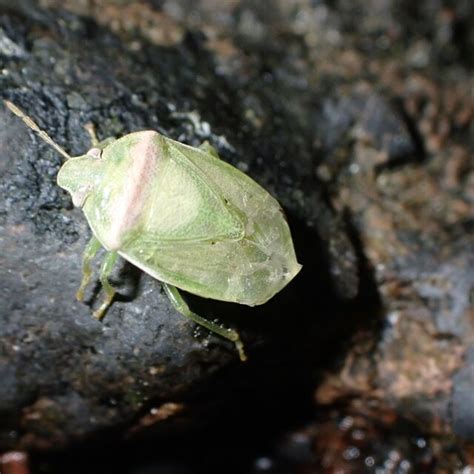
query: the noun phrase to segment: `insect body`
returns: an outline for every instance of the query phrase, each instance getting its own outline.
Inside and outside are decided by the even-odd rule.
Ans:
[[[84,254],[84,276],[77,295],[82,300],[84,290],[91,279],[91,260],[102,245],[107,251],[101,271],[101,282],[107,297],[94,315],[100,319],[112,301],[115,291],[107,280],[118,254],[163,283],[166,292],[177,310],[202,325],[235,343],[243,360],[245,356],[238,332],[221,327],[191,312],[179,293],[178,288],[203,297],[253,306],[263,304],[288,284],[301,268],[296,259],[291,234],[278,202],[265,190],[248,176],[219,158],[216,151],[206,144],[196,148],[174,141],[154,131],[142,131],[128,134],[117,140],[109,139],[99,143],[92,132],[93,148],[84,155],[72,158],[14,105],[6,101],[7,106],[67,159],[57,175],[57,184],[71,194],[74,205],[82,208],[93,234]]]

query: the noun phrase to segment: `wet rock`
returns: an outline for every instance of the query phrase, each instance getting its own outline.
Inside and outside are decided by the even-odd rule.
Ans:
[[[333,403],[350,395],[372,393],[379,402],[392,406],[427,429],[440,433],[455,431],[469,437],[470,433],[469,364],[462,361],[473,338],[471,293],[474,283],[473,265],[474,243],[469,229],[471,216],[468,183],[463,180],[457,183],[455,195],[444,185],[443,174],[456,154],[449,150],[430,158],[430,166],[406,165],[399,169],[388,169],[379,173],[361,166],[356,173],[347,174],[339,196],[352,211],[366,255],[371,263],[384,310],[384,323],[375,342],[363,335],[346,360],[342,371],[326,380],[316,391],[319,403]],[[365,144],[355,146],[353,158],[356,163],[366,163],[370,149]],[[462,375],[455,375],[460,366]],[[452,395],[454,410],[450,409]]]
[[[402,114],[389,104],[388,100],[370,89],[364,92],[357,91],[357,86],[355,91],[344,97],[335,99],[325,99],[319,112],[316,117],[318,142],[326,153],[326,160],[330,161],[338,151],[342,149],[354,140],[363,142],[379,152],[375,163],[364,163],[365,167],[388,165],[405,160],[415,159],[418,152],[415,139],[411,134]]]
[[[6,32],[2,29],[0,32],[0,54],[6,57],[11,58],[20,58],[26,56],[26,51],[19,45],[15,43],[7,36]]]
[[[320,386],[315,394],[320,403],[335,402],[350,395],[372,393],[383,404],[395,407],[425,428],[438,433],[449,433],[454,429],[468,437],[470,405],[466,394],[470,379],[467,375],[458,389],[461,378],[457,374],[473,338],[471,296],[474,283],[473,260],[471,176],[473,163],[462,158],[470,147],[469,127],[457,127],[458,101],[463,95],[472,107],[472,97],[459,91],[466,86],[462,78],[455,79],[448,92],[432,79],[417,77],[400,83],[399,71],[385,76],[383,80],[404,97],[403,106],[413,114],[412,119],[419,129],[428,154],[424,160],[400,163],[395,167],[381,167],[380,152],[361,134],[353,141],[346,141],[343,154],[336,155],[340,161],[329,173],[335,180],[334,188],[335,207],[350,209],[365,255],[370,263],[383,308],[383,324],[375,341],[363,334],[345,361],[343,370]],[[417,106],[427,97],[439,103],[436,112],[430,111],[430,125],[442,120],[446,123],[442,131],[435,126],[423,126],[426,110]],[[452,395],[457,402],[454,426],[450,408]],[[465,424],[459,421],[463,412]]]
[[[470,440],[474,440],[474,394],[473,390],[474,384],[474,350],[471,346],[465,358],[463,365],[453,378],[453,390],[451,410],[452,410],[453,429],[456,434],[462,437]]]
[[[389,469],[395,472],[433,472],[438,463],[435,445],[431,446],[422,433],[413,423],[388,410],[379,410],[373,407],[361,413],[348,411],[342,414],[334,410],[321,410],[312,424],[296,431],[291,432],[281,438],[274,452],[256,460],[254,473],[303,472],[313,473],[338,471],[345,472],[375,472]]]

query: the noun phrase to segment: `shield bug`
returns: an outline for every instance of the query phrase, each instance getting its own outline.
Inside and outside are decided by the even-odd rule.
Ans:
[[[161,282],[165,291],[176,310],[206,328],[235,343],[242,361],[246,358],[238,332],[225,328],[192,312],[180,294],[178,288],[202,297],[254,306],[265,303],[291,281],[301,268],[296,258],[290,231],[279,204],[268,192],[244,173],[220,159],[216,151],[207,142],[197,148],[175,141],[151,130],[130,133],[118,139],[110,138],[99,142],[91,125],[86,127],[92,139],[92,148],[84,155],[72,157],[11,102],[5,101],[7,107],[66,159],[57,176],[58,185],[70,193],[74,205],[82,209],[93,233],[83,255],[83,277],[76,296],[81,301],[92,276],[91,261],[100,248],[104,247],[106,251],[99,278],[106,296],[94,315],[99,320],[112,302],[115,292],[108,279],[119,255]]]

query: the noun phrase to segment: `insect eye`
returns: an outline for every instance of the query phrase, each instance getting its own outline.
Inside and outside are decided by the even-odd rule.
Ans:
[[[93,157],[97,159],[101,158],[102,150],[98,148],[91,148],[87,153],[87,155]]]

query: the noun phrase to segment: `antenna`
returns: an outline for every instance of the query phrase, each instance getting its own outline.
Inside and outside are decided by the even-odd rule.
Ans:
[[[42,139],[51,146],[66,159],[70,159],[71,157],[65,150],[56,143],[53,140],[45,131],[41,130],[37,124],[27,115],[15,105],[11,102],[7,100],[3,100],[8,109],[21,119],[27,126],[31,129]]]

